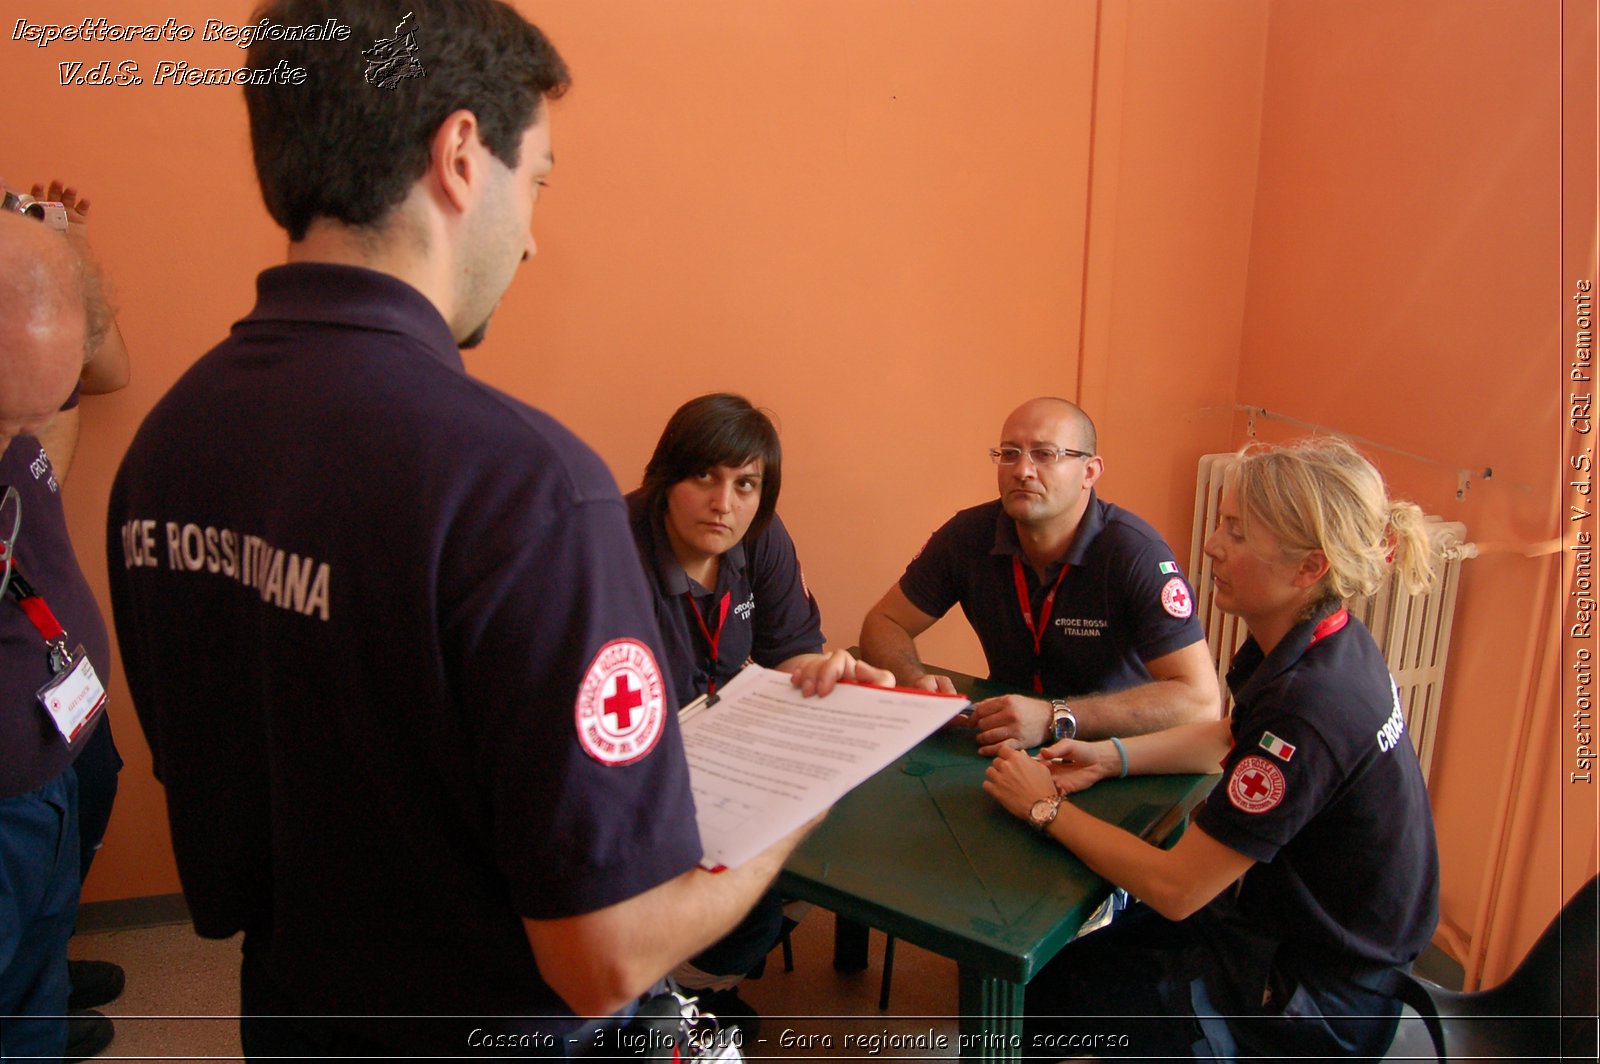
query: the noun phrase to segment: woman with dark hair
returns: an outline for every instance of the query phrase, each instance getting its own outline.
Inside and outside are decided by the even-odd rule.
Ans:
[[[688,401],[675,412],[662,433],[639,488],[627,496],[636,544],[653,592],[669,673],[681,704],[716,690],[750,661],[774,669],[796,672],[822,694],[837,677],[892,684],[892,675],[855,661],[844,650],[825,655],[819,610],[806,585],[792,539],[775,511],[782,483],[782,456],[776,430],[768,417],[741,396],[717,392]]]
[[[1418,507],[1389,499],[1379,471],[1341,440],[1315,439],[1288,446],[1245,448],[1225,480],[1217,527],[1205,544],[1218,607],[1242,619],[1250,633],[1226,676],[1235,701],[1231,718],[1104,742],[1063,741],[1041,751],[1038,759],[1007,749],[991,766],[984,786],[1003,806],[1143,902],[1110,925],[1071,944],[1027,986],[1025,1030],[1038,1049],[1066,1045],[1061,1017],[1096,1015],[1123,1033],[1121,1045],[1097,1047],[1097,1054],[1220,1059],[1379,1058],[1394,1037],[1400,1005],[1390,996],[1397,977],[1427,945],[1437,923],[1439,866],[1428,796],[1394,681],[1370,633],[1343,603],[1374,592],[1396,572],[1407,590],[1421,590],[1432,578],[1429,542]],[[1128,774],[1217,771],[1224,777],[1195,813],[1193,825],[1169,851],[1150,845],[1062,801],[1064,794]]]
[[[808,589],[791,539],[776,511],[782,477],[782,457],[777,432],[769,418],[742,396],[717,392],[688,401],[671,416],[646,467],[642,486],[627,496],[634,538],[653,596],[667,673],[681,705],[717,690],[750,662],[789,672],[805,693],[825,694],[840,678],[892,685],[893,675],[858,662],[843,650],[825,653],[818,608]],[[728,1021],[750,1023],[754,1011],[738,997],[735,984],[760,963],[782,933],[782,899],[769,891],[735,931],[672,973],[679,986],[700,994],[702,1007]]]

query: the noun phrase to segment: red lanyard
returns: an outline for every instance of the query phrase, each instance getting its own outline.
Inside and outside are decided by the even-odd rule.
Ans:
[[[1035,693],[1043,693],[1040,657],[1041,651],[1042,635],[1047,628],[1056,594],[1070,567],[1069,563],[1063,562],[1060,574],[1042,602],[1040,622],[1036,625],[1033,617],[1027,583],[1021,558],[1013,555],[1014,577],[1019,603],[1024,621],[1034,641],[1035,671],[1033,685]]]
[[[719,663],[719,647],[720,637],[729,611],[731,591],[725,591],[720,602],[717,626],[714,631],[710,630],[695,601],[692,592],[685,592],[685,596],[709,650],[710,656],[708,671],[709,679],[706,694],[711,695],[715,693],[716,679],[715,671]]]
[[[1342,606],[1317,624],[1307,645],[1307,649],[1323,639],[1338,632],[1347,624],[1349,618],[1348,609]]]
[[[46,602],[23,576],[13,560],[11,579],[6,592],[16,600],[50,650],[51,672],[58,673],[64,669],[68,660],[66,645],[66,632],[53,613]]]

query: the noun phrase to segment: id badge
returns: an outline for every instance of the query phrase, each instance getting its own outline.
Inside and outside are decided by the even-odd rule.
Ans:
[[[38,691],[38,698],[58,730],[70,746],[106,703],[106,693],[83,647],[79,645],[68,660],[67,665]]]

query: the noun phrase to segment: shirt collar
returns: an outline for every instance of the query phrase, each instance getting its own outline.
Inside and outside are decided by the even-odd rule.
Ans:
[[[1047,568],[1046,572],[1053,572],[1063,561],[1077,567],[1082,564],[1095,540],[1105,527],[1104,505],[1098,500],[1095,490],[1091,489],[1089,500],[1068,550],[1061,560]],[[1025,557],[1016,530],[1015,522],[1005,511],[1002,503],[997,510],[995,541],[990,555]]]
[[[264,321],[317,323],[349,326],[400,334],[416,339],[429,353],[452,368],[465,372],[459,347],[437,308],[418,290],[393,275],[361,267],[322,262],[304,262],[272,267],[262,272],[257,278],[257,303],[249,315],[235,326]]]
[[[1263,655],[1259,645],[1251,635],[1236,654],[1228,672],[1227,681],[1236,703],[1248,702],[1258,689],[1294,667],[1305,653],[1311,642],[1318,623],[1340,608],[1341,602],[1330,600],[1319,605],[1313,613],[1290,630],[1273,649],[1270,655]]]

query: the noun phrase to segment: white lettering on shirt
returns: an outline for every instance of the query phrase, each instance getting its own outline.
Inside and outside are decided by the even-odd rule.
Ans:
[[[1398,745],[1405,730],[1405,721],[1397,686],[1392,685],[1394,690],[1393,708],[1390,717],[1377,733],[1377,740],[1381,751],[1388,752]]]
[[[329,621],[331,565],[278,548],[257,536],[230,529],[169,521],[163,523],[166,543],[166,568],[175,572],[219,574],[255,590],[263,602],[310,617]],[[155,519],[132,519],[123,523],[120,530],[125,568],[160,568],[161,562],[156,550]]]
[[[45,449],[41,446],[38,454],[29,465],[30,472],[35,480],[47,478],[46,482],[47,486],[52,493],[59,493],[59,484],[53,473],[53,469]]]
[[[1086,637],[1097,638],[1101,636],[1104,629],[1109,628],[1109,623],[1106,619],[1089,617],[1057,617],[1054,621],[1055,626],[1064,630],[1064,634],[1070,637]]]

